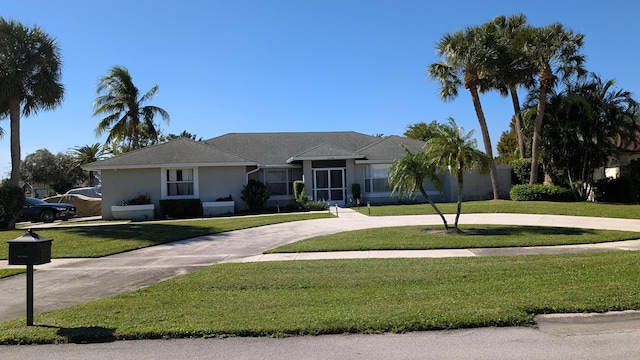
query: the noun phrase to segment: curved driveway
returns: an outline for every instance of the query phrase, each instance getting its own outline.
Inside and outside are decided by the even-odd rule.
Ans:
[[[96,259],[55,259],[49,264],[36,266],[37,271],[34,276],[34,312],[48,311],[130,291],[213,264],[225,262],[262,261],[297,259],[386,257],[424,257],[506,255],[587,251],[628,250],[640,250],[640,240],[590,245],[497,249],[407,251],[381,251],[262,255],[263,251],[284,244],[315,236],[359,229],[391,226],[441,224],[440,219],[436,215],[413,216],[367,217],[349,209],[339,209],[339,217],[279,224],[194,238]],[[460,219],[460,224],[508,224],[640,231],[640,220],[560,216],[548,215],[493,214],[463,214]],[[594,319],[606,324],[599,331],[609,332],[621,329],[628,337],[631,333],[634,339],[640,339],[640,316],[632,311],[614,322],[592,317],[587,321],[577,320],[573,317],[566,317],[541,319],[540,328],[558,336],[565,336],[580,331],[592,334],[594,330]],[[25,315],[25,275],[0,279],[0,322]],[[578,331],[565,325],[583,322],[589,326]],[[373,356],[384,354],[379,351],[371,351],[369,358],[382,358]],[[10,267],[4,261],[0,268]],[[526,332],[537,332],[532,329],[522,329]],[[270,341],[249,339],[250,342]],[[462,333],[448,332],[453,335]]]

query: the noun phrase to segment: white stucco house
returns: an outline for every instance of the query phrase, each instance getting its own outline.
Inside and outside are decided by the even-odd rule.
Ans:
[[[425,142],[397,136],[377,137],[355,132],[276,132],[272,133],[230,133],[200,142],[185,138],[180,138],[82,166],[85,170],[100,171],[102,181],[102,216],[106,219],[113,218],[111,207],[138,194],[150,194],[158,215],[159,201],[165,199],[198,199],[204,203],[231,195],[235,203],[235,211],[245,209],[246,205],[240,198],[240,192],[249,179],[256,179],[266,184],[271,194],[266,206],[284,206],[294,201],[293,181],[304,180],[306,194],[316,200],[328,201],[332,205],[350,205],[356,201],[351,193],[352,184],[361,184],[361,204],[396,203],[399,199],[391,198],[387,180],[387,169],[393,160],[404,155],[403,145],[414,153],[421,151]],[[465,200],[492,198],[489,176],[470,174],[465,180]],[[456,180],[443,173],[443,193],[439,193],[430,183],[424,187],[439,201],[456,201]],[[499,167],[500,181],[503,193],[508,194],[510,187],[510,167]]]

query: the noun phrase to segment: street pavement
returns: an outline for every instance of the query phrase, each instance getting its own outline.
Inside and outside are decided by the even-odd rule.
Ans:
[[[254,338],[120,342],[108,344],[0,347],[2,359],[35,357],[39,350],[46,350],[47,359],[92,358],[212,358],[261,359],[302,358],[309,359],[388,359],[449,358],[508,358],[548,358],[553,359],[582,358],[637,358],[640,351],[640,313],[631,311],[602,314],[556,314],[537,317],[538,329],[524,328],[480,329],[378,336],[364,335],[301,337],[286,339],[258,339]],[[96,259],[55,259],[50,263],[36,266],[34,278],[34,313],[48,311],[127,292],[208,266],[226,262],[305,260],[337,258],[443,257],[543,254],[572,252],[640,250],[640,240],[583,245],[497,249],[479,249],[408,251],[369,251],[292,254],[262,254],[265,250],[310,237],[360,229],[392,226],[441,224],[439,216],[430,215],[373,217],[362,215],[350,209],[331,209],[338,217],[279,224],[194,238]],[[508,224],[640,231],[639,220],[521,214],[463,214],[460,219],[460,224]],[[0,279],[0,322],[25,315],[25,275]],[[174,347],[182,349],[184,356],[171,356]],[[343,348],[335,345],[341,342],[352,344]],[[473,342],[477,339],[475,350],[467,349]],[[0,268],[13,268],[3,261]],[[388,349],[398,349],[389,356]],[[606,350],[606,357],[597,350]]]

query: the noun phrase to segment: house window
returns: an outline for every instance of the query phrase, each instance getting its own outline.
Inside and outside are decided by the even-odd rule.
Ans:
[[[370,164],[364,168],[365,173],[364,177],[365,183],[365,187],[364,191],[368,193],[381,192],[391,192],[388,182],[388,164]]]
[[[175,196],[194,196],[194,173],[193,169],[166,169],[166,195],[170,197]]]
[[[264,181],[271,195],[293,195],[293,181],[298,180],[302,178],[301,169],[281,169],[275,170],[264,170]]]

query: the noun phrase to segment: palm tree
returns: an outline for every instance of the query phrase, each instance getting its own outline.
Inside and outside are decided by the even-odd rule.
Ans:
[[[70,150],[73,159],[71,163],[71,169],[79,167],[83,165],[101,160],[103,158],[102,151],[100,143],[96,143],[91,145],[77,146]],[[95,185],[94,181],[95,177],[93,171],[89,171],[89,186],[93,186]]]
[[[153,121],[155,115],[160,115],[167,124],[169,120],[169,115],[164,109],[154,106],[142,106],[158,93],[159,87],[155,85],[139,98],[139,90],[133,83],[132,77],[126,68],[119,66],[115,66],[109,70],[107,75],[100,78],[97,88],[97,93],[101,94],[94,101],[94,116],[104,115],[96,127],[95,131],[97,136],[101,136],[105,132],[110,132],[104,144],[106,149],[111,143],[122,142],[126,150],[135,150],[140,148],[141,134],[157,140],[157,131]]]
[[[523,49],[524,44],[530,31],[525,17],[522,13],[514,16],[499,16],[484,25],[485,31],[494,32],[498,40],[495,47],[499,53],[491,79],[493,87],[503,96],[510,95],[514,112],[514,125],[520,158],[528,157],[523,130],[523,123],[519,100],[517,91],[519,87],[532,88],[535,83],[534,75],[536,71],[526,60]]]
[[[441,218],[446,231],[449,227],[445,217],[433,201],[424,188],[424,183],[425,179],[429,180],[440,192],[442,188],[441,181],[437,175],[436,168],[427,161],[426,155],[423,151],[417,154],[412,153],[404,146],[405,156],[397,159],[393,161],[388,170],[388,182],[392,189],[391,197],[397,194],[400,198],[408,195],[415,199],[419,191],[427,201]]]
[[[0,16],[0,117],[9,116],[10,122],[10,140],[12,168],[9,183],[10,187],[17,187],[19,183],[21,158],[20,143],[20,115],[28,116],[40,110],[52,110],[62,103],[64,92],[64,88],[61,82],[61,55],[56,41],[37,26],[30,28],[12,20],[6,20]]]
[[[440,96],[443,100],[452,100],[458,96],[458,87],[462,86],[470,92],[476,114],[479,122],[486,153],[490,162],[490,174],[494,199],[500,199],[500,194],[496,168],[493,159],[493,152],[488,129],[478,93],[488,91],[493,87],[490,76],[499,55],[495,45],[498,41],[496,33],[477,27],[467,29],[451,34],[445,34],[437,45],[437,55],[443,58],[442,62],[431,64],[427,71],[427,75],[441,83]]]
[[[473,130],[465,135],[463,127],[458,127],[453,118],[449,118],[449,122],[440,126],[440,132],[427,142],[425,146],[426,152],[426,157],[430,163],[437,167],[442,171],[449,171],[457,177],[458,192],[457,199],[457,211],[454,225],[454,229],[458,230],[458,222],[461,211],[461,205],[463,198],[464,173],[476,170],[480,173],[486,173],[489,169],[489,158],[483,153],[477,149],[477,143],[473,136]]]
[[[554,88],[557,78],[554,72],[559,74],[561,78],[566,79],[574,75],[582,76],[587,73],[583,66],[585,58],[580,52],[583,43],[584,35],[564,28],[559,22],[548,26],[537,28],[532,28],[528,43],[524,47],[527,58],[538,71],[538,80],[539,84],[537,110],[532,140],[532,163],[530,177],[530,184],[535,184],[538,176],[539,144],[548,92]]]

